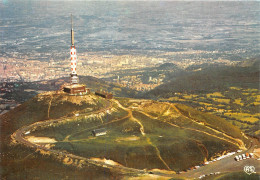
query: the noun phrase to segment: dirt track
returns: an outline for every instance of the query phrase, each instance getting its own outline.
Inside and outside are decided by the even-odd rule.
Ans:
[[[253,159],[248,159],[238,162],[235,161],[234,158],[236,154],[227,158],[217,161],[205,166],[200,167],[200,168],[179,174],[174,174],[174,171],[168,171],[167,173],[163,171],[150,171],[131,168],[119,165],[115,165],[108,163],[104,161],[100,161],[78,156],[73,154],[57,150],[54,150],[38,144],[33,141],[29,141],[26,137],[24,137],[25,133],[39,126],[46,126],[52,123],[56,123],[67,119],[65,118],[59,118],[61,119],[48,120],[40,122],[37,122],[28,126],[23,127],[17,130],[12,136],[17,142],[25,145],[34,149],[41,150],[45,151],[49,153],[57,156],[68,157],[74,160],[83,160],[84,162],[110,169],[115,169],[123,173],[130,174],[140,175],[142,176],[151,174],[159,176],[169,177],[173,177],[177,178],[180,177],[184,177],[188,179],[198,178],[201,174],[208,174],[216,172],[222,172],[243,171],[244,165],[254,165],[256,169],[256,172],[259,172],[259,164],[257,160]],[[112,108],[112,102],[108,101],[105,108],[96,111],[88,114],[94,114],[102,112],[106,112],[108,110]],[[259,143],[257,140],[252,140],[251,145],[249,149],[243,152],[239,153],[240,154],[247,152],[252,152]],[[132,110],[130,114],[130,111],[127,116],[122,118],[114,121],[118,121],[127,118],[132,117]],[[117,100],[113,100],[119,107],[123,107]],[[126,110],[129,111],[129,109]]]

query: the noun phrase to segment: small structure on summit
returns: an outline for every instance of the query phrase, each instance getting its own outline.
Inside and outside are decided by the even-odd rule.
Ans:
[[[99,128],[101,129],[96,129],[92,131],[92,135],[96,137],[99,136],[106,135],[107,134],[107,130],[104,128]]]
[[[79,78],[78,78],[76,69],[77,65],[77,58],[76,49],[74,43],[74,34],[73,27],[72,14],[71,16],[71,46],[70,50],[71,64],[71,77],[70,84],[63,87],[63,91],[70,94],[71,95],[82,95],[87,93],[87,91],[85,85],[81,84],[79,84]]]
[[[106,99],[113,99],[113,94],[111,93],[106,92],[102,91],[104,92],[100,91],[96,91],[95,94],[95,95],[100,96]]]

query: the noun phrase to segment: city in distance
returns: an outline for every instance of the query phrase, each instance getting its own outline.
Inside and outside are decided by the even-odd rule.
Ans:
[[[0,26],[1,36],[0,49],[0,76],[1,174],[2,179],[95,179],[208,179],[236,179],[259,178],[259,148],[260,126],[259,55],[259,2],[138,2],[108,1],[104,2],[84,1],[1,1],[0,6],[1,15]],[[74,42],[71,27],[71,12],[73,19]]]

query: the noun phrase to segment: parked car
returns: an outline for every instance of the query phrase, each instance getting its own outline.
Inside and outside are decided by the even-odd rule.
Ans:
[[[246,155],[244,154],[242,154],[243,159],[246,159]]]
[[[239,161],[239,156],[235,156],[234,160],[235,158],[235,161]]]

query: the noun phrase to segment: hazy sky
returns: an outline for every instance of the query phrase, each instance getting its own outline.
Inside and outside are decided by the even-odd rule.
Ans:
[[[159,1],[157,0],[0,0],[0,3],[4,3],[3,4],[13,1],[37,1],[35,2],[40,1],[102,1],[100,2],[105,1]],[[219,0],[159,0],[162,1],[221,1]],[[260,0],[235,0],[238,1],[260,1]],[[233,0],[220,0],[223,1],[235,1]]]

